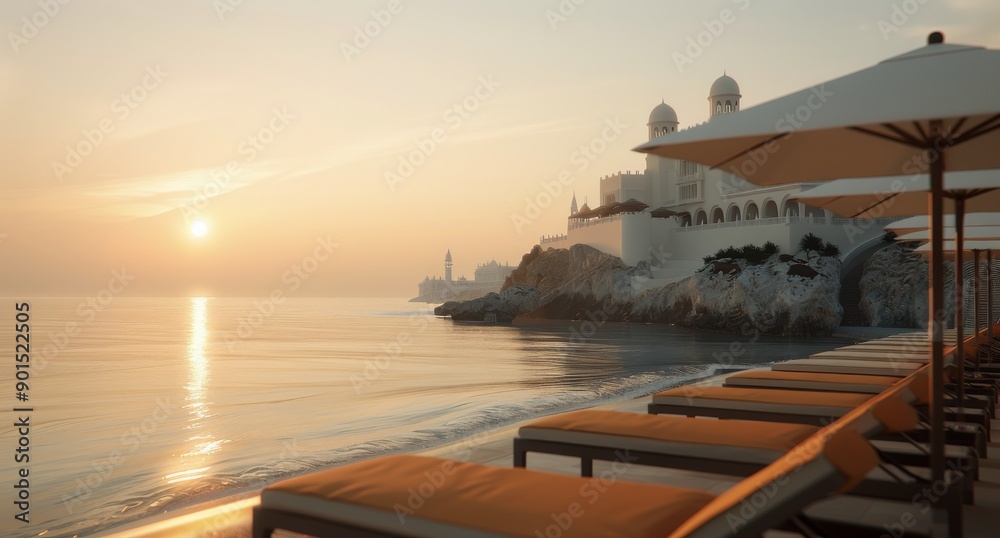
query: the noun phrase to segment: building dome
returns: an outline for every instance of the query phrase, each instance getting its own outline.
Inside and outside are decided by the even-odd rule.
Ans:
[[[710,96],[723,95],[741,95],[739,87],[736,81],[731,77],[724,75],[718,78],[712,85],[710,91]]]
[[[651,112],[649,119],[649,123],[668,122],[678,123],[678,121],[676,113],[673,108],[661,101],[661,104],[657,105]]]

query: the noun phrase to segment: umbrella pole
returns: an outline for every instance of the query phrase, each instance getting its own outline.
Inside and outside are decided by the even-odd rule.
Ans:
[[[980,332],[980,319],[981,303],[980,298],[981,280],[980,267],[981,269],[980,258],[980,250],[973,250],[975,271],[973,285],[974,289],[974,330],[976,337],[976,373],[978,374],[980,370],[979,351],[982,342]]]
[[[987,293],[987,321],[988,363],[992,364],[993,360],[993,304],[992,281],[992,250],[987,250],[987,270],[986,275],[987,279],[986,283]]]
[[[964,234],[965,200],[960,196],[955,198],[955,240],[956,244],[955,275],[955,320],[956,342],[955,352],[958,369],[957,393],[959,412],[958,421],[962,422],[964,418],[965,392],[965,381],[964,326],[965,321],[964,317]]]
[[[931,341],[931,399],[930,414],[931,430],[930,457],[932,483],[944,484],[944,434],[943,377],[943,343],[942,322],[945,318],[944,314],[943,291],[944,285],[943,268],[943,175],[945,152],[936,150],[930,169],[930,191],[928,195],[930,222],[931,253],[929,268],[930,291],[929,296],[929,334]],[[942,128],[940,120],[933,120],[930,126],[930,131],[939,138]]]

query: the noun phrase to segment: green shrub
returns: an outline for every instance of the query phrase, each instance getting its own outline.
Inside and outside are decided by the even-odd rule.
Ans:
[[[719,250],[713,255],[703,257],[704,264],[707,264],[715,260],[723,258],[742,259],[746,260],[750,265],[757,265],[764,262],[771,256],[779,252],[781,248],[774,243],[769,241],[762,247],[750,244],[737,248],[732,246]]]
[[[838,246],[830,242],[826,242],[824,246],[820,252],[822,256],[836,257],[840,255],[841,252]]]
[[[823,249],[824,243],[822,239],[812,233],[808,233],[801,238],[798,246],[800,251],[819,251]]]

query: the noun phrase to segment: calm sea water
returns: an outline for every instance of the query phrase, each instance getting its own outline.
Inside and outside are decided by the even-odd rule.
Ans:
[[[153,514],[264,485],[284,477],[348,461],[434,445],[535,416],[638,395],[713,374],[721,363],[746,366],[806,355],[842,344],[832,339],[811,341],[704,333],[664,326],[579,323],[550,323],[527,326],[457,324],[433,317],[427,305],[396,300],[288,299],[278,306],[251,299],[191,298],[150,299],[118,298],[99,310],[76,297],[31,300],[31,373],[27,403],[16,400],[14,359],[1,366],[0,406],[6,411],[0,435],[0,527],[4,536],[90,535]],[[30,414],[29,524],[15,520],[20,463],[14,461],[20,435],[12,423]],[[0,342],[14,350],[14,299],[0,310]],[[9,411],[24,404],[34,409],[28,414]]]

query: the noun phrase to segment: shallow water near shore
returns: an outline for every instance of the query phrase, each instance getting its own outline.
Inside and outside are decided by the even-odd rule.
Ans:
[[[539,415],[637,396],[657,389],[710,376],[720,368],[745,367],[804,356],[845,344],[841,339],[789,339],[697,332],[668,326],[582,323],[543,323],[535,325],[464,325],[433,317],[429,305],[392,299],[287,299],[278,305],[255,299],[202,298],[164,299],[117,298],[99,311],[84,305],[81,298],[48,298],[31,301],[32,364],[30,390],[30,524],[16,520],[15,489],[8,487],[0,500],[3,535],[36,536],[88,535],[169,510],[259,487],[284,477],[372,456],[429,447]],[[9,419],[0,431],[1,451],[13,454],[19,438]],[[4,456],[0,471],[4,483],[14,483],[21,465]],[[3,369],[4,386],[14,387],[14,367]],[[13,324],[3,325],[0,336],[13,344]],[[79,324],[77,331],[66,331],[67,322]]]

